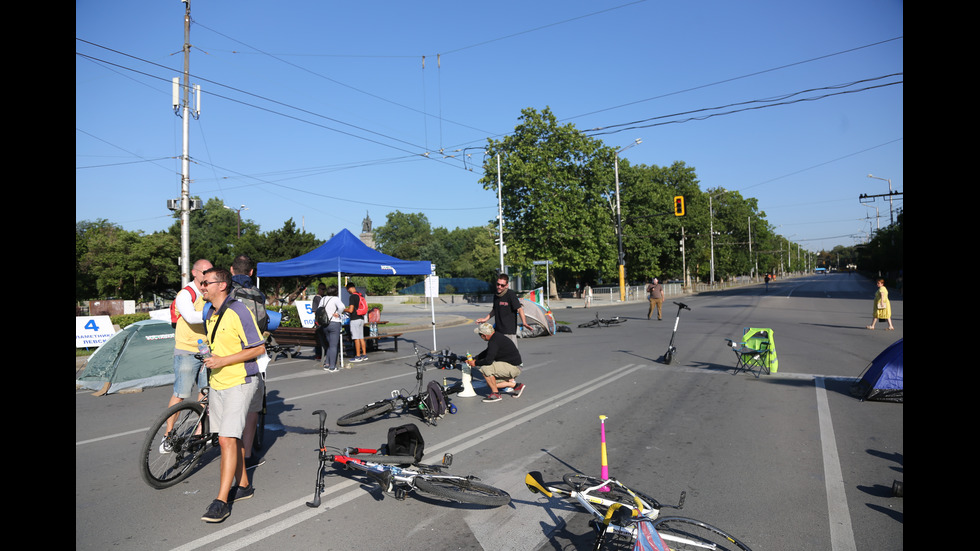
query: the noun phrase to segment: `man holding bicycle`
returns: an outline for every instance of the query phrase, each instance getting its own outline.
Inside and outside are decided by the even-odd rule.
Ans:
[[[493,326],[488,323],[482,323],[474,330],[487,344],[487,348],[473,359],[469,359],[465,362],[472,367],[479,367],[491,391],[489,395],[482,400],[486,402],[495,402],[501,400],[500,389],[507,388],[513,388],[512,397],[519,398],[527,385],[516,382],[516,377],[520,375],[522,360],[516,345],[505,335],[496,331]]]
[[[201,519],[207,522],[221,522],[231,514],[227,503],[252,497],[254,489],[249,482],[246,469],[242,439],[248,411],[257,409],[255,399],[261,401],[261,395],[258,391],[260,375],[255,359],[265,353],[265,344],[253,314],[242,302],[228,297],[232,289],[232,277],[229,271],[217,267],[205,271],[201,284],[203,297],[213,304],[205,318],[211,353],[203,362],[211,371],[209,382],[211,390],[209,395],[211,426],[217,432],[220,450],[220,481],[218,494]],[[237,479],[237,486],[232,486]]]

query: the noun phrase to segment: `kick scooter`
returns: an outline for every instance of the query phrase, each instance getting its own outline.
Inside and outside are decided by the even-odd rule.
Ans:
[[[679,306],[675,322],[674,327],[668,348],[663,357],[663,363],[670,365],[673,359],[676,349],[673,345],[674,337],[676,333],[679,322],[680,311],[686,309],[691,310],[687,305],[677,302],[673,303]]]

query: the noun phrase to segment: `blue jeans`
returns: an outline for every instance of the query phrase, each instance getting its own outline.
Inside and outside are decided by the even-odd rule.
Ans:
[[[207,374],[207,369],[202,369],[203,362],[195,358],[193,353],[183,353],[175,351],[174,358],[174,370],[175,374],[174,395],[182,399],[187,399],[191,397],[194,384],[196,379],[199,389],[208,385]]]
[[[341,329],[342,324],[339,322],[331,322],[324,326],[320,327],[326,347],[323,362],[324,367],[329,368],[337,367],[337,358],[338,358]]]

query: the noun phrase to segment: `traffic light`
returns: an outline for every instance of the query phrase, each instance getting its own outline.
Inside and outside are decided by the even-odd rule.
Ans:
[[[684,196],[674,196],[674,212],[675,216],[680,217],[685,215],[685,211]]]

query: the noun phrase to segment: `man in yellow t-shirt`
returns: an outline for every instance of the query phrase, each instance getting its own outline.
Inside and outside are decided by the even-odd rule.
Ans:
[[[232,289],[232,276],[228,270],[213,268],[204,272],[204,279],[201,283],[204,298],[213,304],[205,318],[211,353],[203,362],[210,371],[209,385],[211,389],[209,396],[211,427],[217,433],[221,452],[219,492],[201,519],[207,522],[221,522],[231,513],[227,503],[252,497],[254,489],[249,482],[245,465],[242,438],[248,410],[255,409],[253,402],[262,396],[257,392],[260,377],[256,358],[265,353],[265,345],[254,316],[245,304],[227,297]]]

